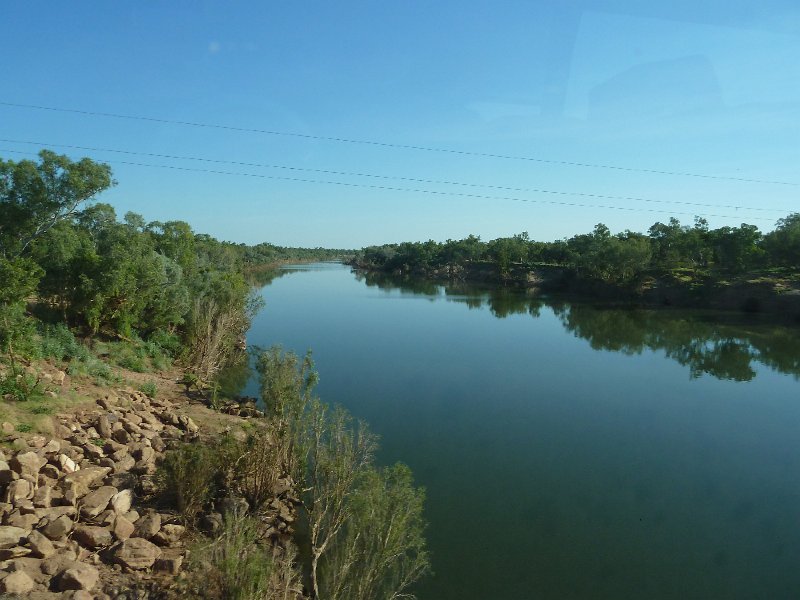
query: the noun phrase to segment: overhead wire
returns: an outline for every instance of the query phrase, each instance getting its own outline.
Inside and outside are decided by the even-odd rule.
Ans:
[[[388,191],[459,197],[476,199],[513,201],[583,208],[595,208],[633,212],[640,212],[735,219],[740,217],[709,213],[691,213],[633,207],[624,207],[609,205],[563,202],[552,200],[521,198],[508,196],[495,196],[452,191],[443,191],[409,188],[327,180],[321,180],[252,173],[247,173],[185,167],[175,165],[151,164],[120,160],[113,160],[111,164],[120,164],[143,167],[168,169],[180,171],[256,178],[285,181],[370,189]],[[0,149],[0,152],[9,152],[19,154],[36,155],[32,152],[7,149]],[[774,219],[752,216],[748,219],[771,221]]]
[[[703,203],[675,200],[663,200],[631,196],[622,196],[594,193],[565,191],[535,188],[503,186],[498,185],[398,176],[293,166],[250,162],[158,153],[132,151],[113,148],[51,143],[45,142],[0,138],[0,142],[74,149],[96,152],[106,152],[155,158],[164,158],[174,160],[185,160],[219,164],[228,164],[240,166],[265,168],[318,173],[329,175],[364,177],[388,180],[396,180],[430,184],[451,185],[473,188],[483,188],[517,192],[526,192],[585,197],[608,200],[617,200],[664,204],[670,204],[710,208],[785,213],[785,209]]]
[[[189,121],[108,112],[84,110],[4,101],[0,99],[0,106],[30,109],[119,119],[145,121],[157,123],[272,135],[341,143],[367,145],[379,147],[499,159],[525,161],[575,167],[605,169],[627,172],[635,172],[651,174],[686,177],[788,186],[800,186],[799,182],[793,182],[676,171],[574,161],[560,160],[537,157],[512,155],[444,148],[333,136],[327,136],[303,133]]]

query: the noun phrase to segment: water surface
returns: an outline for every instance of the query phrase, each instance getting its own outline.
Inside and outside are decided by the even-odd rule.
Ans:
[[[427,491],[428,535],[435,573],[417,590],[421,600],[741,598],[800,598],[800,336],[798,330],[720,313],[620,309],[532,296],[507,290],[479,290],[354,276],[347,267],[329,263],[288,268],[262,290],[267,307],[256,317],[247,342],[263,346],[278,343],[301,354],[311,347],[320,375],[319,395],[367,420],[382,439],[380,462],[406,461]]]

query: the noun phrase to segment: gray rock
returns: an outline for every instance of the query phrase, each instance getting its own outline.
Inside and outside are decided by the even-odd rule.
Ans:
[[[87,518],[91,519],[96,517],[106,509],[112,499],[118,492],[117,488],[110,486],[102,486],[86,495],[82,500],[81,511],[81,515]]]
[[[131,489],[126,489],[119,492],[111,498],[111,504],[114,512],[121,515],[130,511],[133,499],[133,493]]]
[[[90,565],[86,564],[78,564],[62,572],[59,578],[59,588],[61,591],[76,590],[82,590],[91,591],[96,585],[100,576],[97,569]]]
[[[34,580],[24,571],[17,571],[10,574],[1,581],[0,582],[0,592],[13,595],[25,595],[30,593],[34,587]]]
[[[29,532],[21,527],[7,526],[0,526],[0,548],[10,548],[18,545],[23,542]]]
[[[118,540],[123,540],[127,539],[133,535],[135,528],[134,524],[129,519],[121,515],[116,517],[112,526],[112,532]]]
[[[55,548],[50,540],[40,532],[36,531],[32,531],[28,536],[28,545],[32,551],[32,555],[38,558],[47,558],[55,553]]]
[[[186,527],[176,524],[166,524],[161,527],[161,530],[152,537],[152,541],[157,544],[163,546],[172,546],[178,543],[185,532]]]
[[[51,540],[63,540],[72,530],[74,523],[72,519],[66,515],[61,515],[49,521],[41,530],[43,534]]]
[[[134,535],[139,538],[143,538],[148,539],[158,533],[161,528],[162,519],[160,514],[156,512],[151,512],[141,517],[137,522]]]
[[[119,542],[112,550],[112,556],[115,562],[131,569],[149,569],[161,555],[161,550],[156,546],[150,542],[140,537],[135,537]]]
[[[113,540],[111,533],[107,528],[80,524],[75,527],[73,534],[73,538],[85,547],[95,549],[108,546],[112,544]]]

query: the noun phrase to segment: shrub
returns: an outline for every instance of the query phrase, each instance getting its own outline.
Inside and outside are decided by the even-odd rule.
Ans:
[[[225,436],[216,445],[210,446],[194,443],[185,444],[167,454],[157,474],[157,478],[163,499],[177,508],[185,522],[191,525],[195,522],[198,512],[212,500],[231,477],[230,471],[234,466],[241,455],[239,444],[231,438]]]
[[[52,358],[60,361],[69,360],[77,360],[84,361],[89,359],[91,355],[87,347],[78,341],[68,327],[64,323],[59,323],[55,325],[44,324],[40,330],[40,353],[42,358]]]
[[[201,594],[207,598],[223,598],[231,600],[264,600],[278,597],[270,594],[273,567],[271,553],[263,546],[258,524],[254,519],[246,517],[226,518],[222,534],[211,543],[197,547],[190,554],[195,569],[201,569],[202,585]]]
[[[151,398],[156,398],[158,390],[157,385],[154,381],[149,381],[140,385],[139,390],[144,393]]]

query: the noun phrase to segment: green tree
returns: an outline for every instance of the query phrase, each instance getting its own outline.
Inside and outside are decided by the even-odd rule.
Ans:
[[[109,166],[95,162],[87,158],[75,162],[64,156],[43,149],[39,154],[39,162],[25,160],[17,162],[0,160],[0,254],[8,258],[14,258],[25,254],[33,241],[45,233],[59,222],[74,214],[81,204],[114,185]]]

